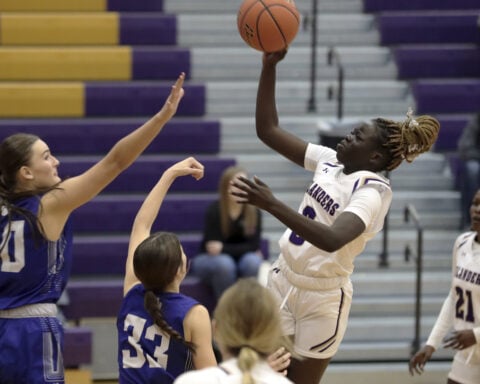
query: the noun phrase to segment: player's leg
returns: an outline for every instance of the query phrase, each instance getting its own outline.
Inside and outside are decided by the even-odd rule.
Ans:
[[[352,286],[349,282],[342,287],[328,290],[298,290],[294,296],[296,301],[294,315],[296,320],[294,344],[296,353],[303,358],[292,363],[288,377],[294,382],[300,384],[318,384],[322,377],[331,359],[337,352],[346,330],[352,297]]]
[[[193,274],[199,277],[202,281],[211,286],[217,299],[219,298],[224,291],[236,281],[237,277],[237,267],[233,258],[225,254],[221,254],[213,256],[205,254],[201,254],[196,256],[192,261],[192,266],[191,266]]]
[[[26,318],[0,319],[0,334],[2,351],[0,359],[0,383],[28,384],[43,384],[47,383],[64,384],[64,373],[62,349],[63,331],[58,320],[52,316],[45,318]]]
[[[260,255],[254,252],[248,252],[241,257],[238,261],[238,275],[241,277],[257,277],[260,266],[262,264],[263,260]]]
[[[331,359],[332,358],[325,359],[321,359],[305,358],[302,360],[292,359],[290,366],[288,369],[288,378],[293,382],[299,384],[316,384],[320,383],[320,381]]]

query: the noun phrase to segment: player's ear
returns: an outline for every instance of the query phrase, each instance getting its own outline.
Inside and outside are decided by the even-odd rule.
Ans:
[[[27,166],[23,166],[19,169],[18,174],[18,176],[23,179],[26,180],[32,180],[34,177],[32,170]]]
[[[386,161],[385,153],[384,153],[380,151],[373,151],[371,155],[370,156],[370,162],[373,166],[373,169],[383,170],[385,168],[387,159]]]

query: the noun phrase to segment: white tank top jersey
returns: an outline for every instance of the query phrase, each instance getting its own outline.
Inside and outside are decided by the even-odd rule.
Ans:
[[[368,171],[358,171],[348,175],[343,172],[344,166],[336,160],[336,152],[330,148],[310,143],[307,147],[304,168],[314,173],[313,182],[306,191],[298,212],[311,219],[330,226],[342,212],[350,212],[358,216],[365,223],[366,229],[360,236],[337,251],[331,253],[321,250],[298,236],[289,229],[285,231],[280,240],[280,264],[286,264],[293,274],[316,278],[347,278],[353,273],[355,257],[363,251],[367,242],[382,230],[385,217],[391,204],[392,194],[389,180],[379,174]]]
[[[187,372],[179,376],[174,382],[174,384],[241,384],[243,375],[237,364],[238,360],[235,358],[222,362],[219,366],[206,368]],[[253,378],[256,384],[293,384],[291,381],[281,374],[273,370],[265,361],[261,361],[254,366],[251,372]]]
[[[461,235],[456,239],[453,251],[452,278],[452,283],[450,292],[443,305],[439,315],[426,343],[437,349],[442,345],[443,339],[452,327],[455,330],[473,329],[477,344],[469,348],[456,352],[455,359],[460,361],[466,365],[476,369],[476,377],[480,380],[480,244],[474,241],[477,232],[468,232]]]

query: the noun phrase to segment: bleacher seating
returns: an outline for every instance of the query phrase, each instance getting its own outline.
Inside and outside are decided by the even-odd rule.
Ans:
[[[175,117],[165,127],[158,138],[146,150],[144,155],[101,194],[72,215],[75,231],[72,277],[67,286],[69,302],[62,310],[67,320],[73,323],[65,328],[65,367],[76,367],[92,364],[92,351],[95,342],[91,328],[82,325],[82,319],[90,317],[115,317],[122,297],[122,286],[128,238],[133,218],[144,197],[166,168],[181,158],[193,155],[205,165],[205,176],[200,182],[186,177],[175,182],[166,200],[154,229],[177,232],[188,256],[193,257],[199,250],[205,208],[216,196],[219,178],[225,168],[235,163],[234,159],[218,155],[220,150],[220,126],[219,121],[205,118],[205,85],[191,81],[190,50],[177,47],[177,17],[163,12],[163,2],[158,0],[136,2],[93,0],[72,1],[56,0],[35,1],[1,0],[0,5],[0,129],[3,137],[18,132],[30,132],[39,135],[48,145],[61,162],[59,172],[64,177],[74,176],[84,171],[108,151],[117,140],[140,125],[161,108],[179,72],[186,72],[185,95]],[[195,277],[188,276],[181,287],[181,291],[196,298],[212,310],[215,304],[212,292]],[[263,240],[262,249],[268,258],[268,240]]]
[[[398,76],[400,79],[433,78],[480,78],[480,49],[474,45],[429,45],[418,44],[414,45],[404,45],[394,48],[393,51],[398,70]]]
[[[364,0],[364,10],[375,14],[380,34],[381,45],[391,46],[398,70],[398,78],[410,81],[412,93],[416,101],[416,114],[432,114],[439,118],[442,127],[435,148],[437,152],[447,153],[452,172],[456,178],[459,172],[459,159],[456,153],[458,139],[470,116],[480,110],[480,3],[475,0],[460,0],[442,1],[430,0],[408,1]]]

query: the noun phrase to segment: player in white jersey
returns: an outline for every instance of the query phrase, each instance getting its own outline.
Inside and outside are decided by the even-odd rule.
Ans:
[[[210,384],[214,383],[233,384],[294,384],[272,367],[272,352],[282,345],[281,338],[282,330],[275,299],[269,290],[264,287],[252,277],[240,279],[223,293],[215,309],[213,324],[214,336],[224,360],[219,366],[188,372],[181,375],[175,380],[174,384]],[[289,341],[285,339],[287,350],[291,347]],[[288,359],[290,355],[283,355]]]
[[[334,150],[307,142],[282,129],[279,125],[275,98],[276,64],[285,57],[286,51],[263,54],[263,66],[258,87],[256,111],[256,128],[258,137],[266,144],[296,164],[314,173],[312,185],[306,191],[298,212],[276,199],[266,184],[257,178],[250,180],[241,177],[234,185],[243,191],[234,193],[240,202],[253,204],[273,215],[288,227],[280,241],[281,254],[271,270],[268,285],[279,301],[285,334],[292,336],[296,351],[303,359],[293,359],[287,375],[291,381],[304,384],[318,384],[330,360],[334,356],[345,333],[352,296],[352,286],[350,276],[354,268],[354,260],[362,251],[369,240],[382,229],[385,216],[389,208],[392,196],[389,182],[380,172],[394,170],[405,158],[409,163],[418,155],[429,150],[438,136],[439,122],[431,116],[421,116],[415,119],[408,113],[405,121],[399,122],[379,118],[359,125]]]
[[[426,343],[410,360],[410,374],[422,373],[425,365],[432,355],[439,347],[452,348],[456,350],[450,371],[448,375],[447,384],[480,384],[480,237],[480,189],[474,196],[470,209],[471,225],[471,231],[462,234],[456,239],[453,250],[452,273],[452,281],[449,294],[445,300],[438,317]]]

